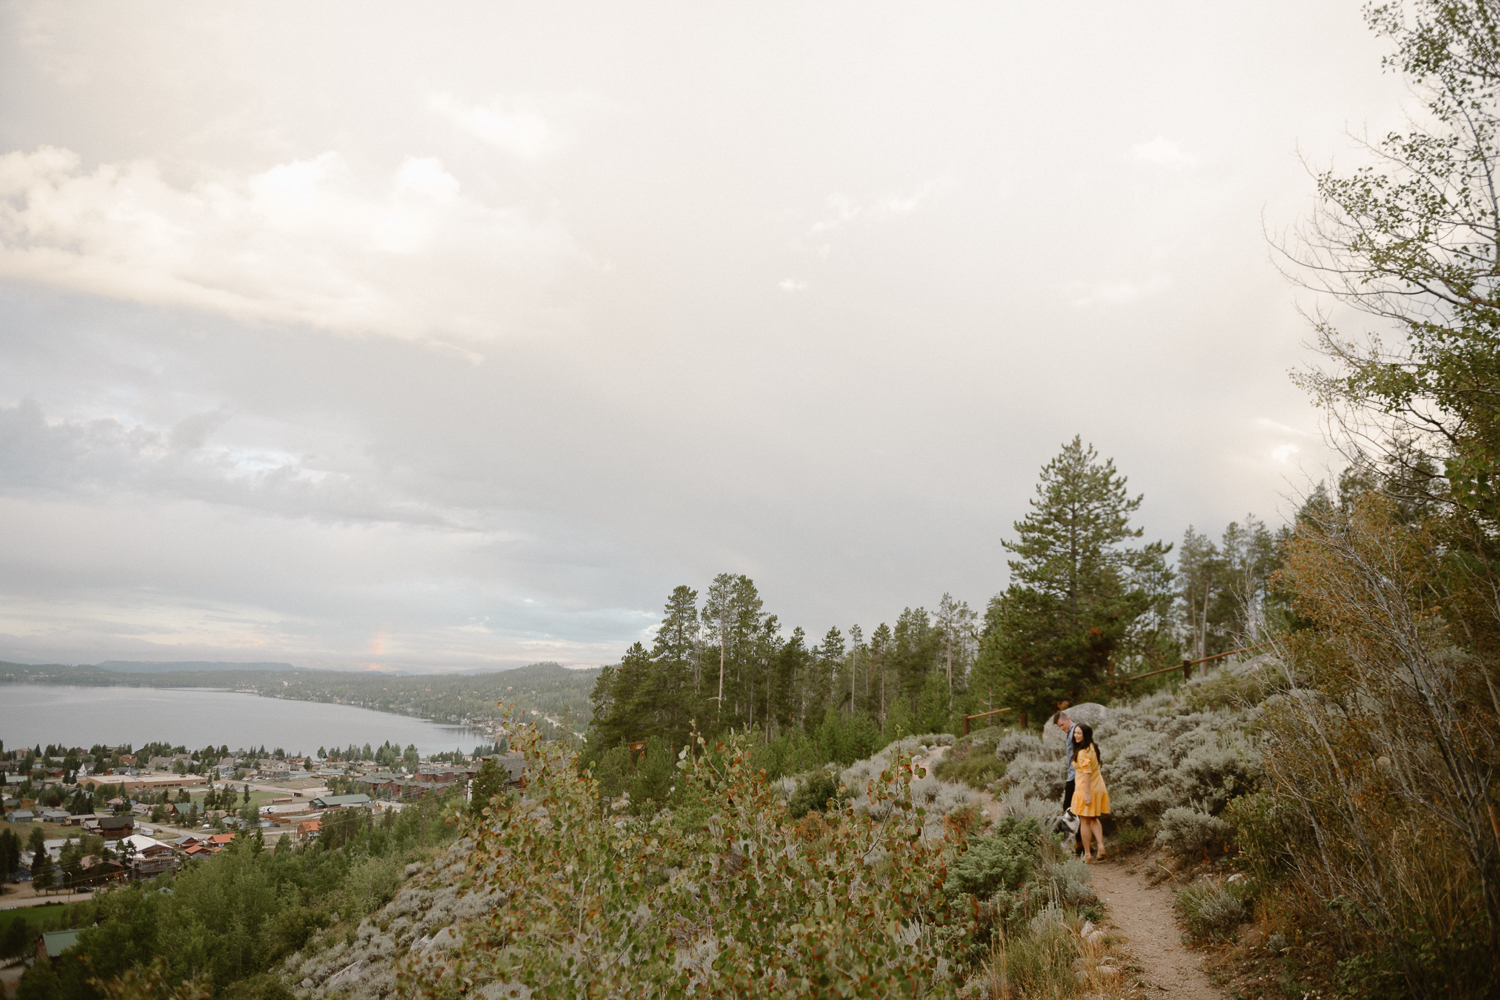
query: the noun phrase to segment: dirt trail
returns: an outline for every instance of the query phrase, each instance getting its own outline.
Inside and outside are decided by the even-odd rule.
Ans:
[[[1184,1000],[1222,1000],[1223,994],[1213,986],[1202,969],[1200,956],[1180,942],[1180,930],[1172,907],[1173,891],[1164,887],[1152,887],[1132,860],[1108,859],[1091,867],[1094,889],[1107,906],[1107,919],[1140,969],[1140,977],[1150,988],[1150,996]]]
[[[1112,858],[1090,867],[1095,891],[1107,905],[1107,922],[1125,945],[1124,949],[1139,967],[1141,980],[1149,987],[1149,996],[1175,1000],[1223,1000],[1223,994],[1211,984],[1201,965],[1201,957],[1181,943],[1181,932],[1172,907],[1174,893],[1167,887],[1153,887],[1137,869],[1136,861]],[[998,820],[1003,806],[987,791],[975,790],[986,816]],[[920,767],[934,768],[949,748],[935,746],[927,755],[914,757],[913,763]]]

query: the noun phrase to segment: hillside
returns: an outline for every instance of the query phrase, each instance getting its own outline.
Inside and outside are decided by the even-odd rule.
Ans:
[[[540,781],[496,801],[490,820],[473,825],[443,859],[413,874],[383,909],[328,929],[279,969],[300,997],[372,1000],[395,995],[400,984],[441,996],[460,966],[486,997],[567,981],[586,968],[631,996],[661,974],[708,991],[729,990],[746,974],[782,983],[755,995],[799,995],[805,978],[859,956],[881,975],[849,995],[887,995],[897,968],[925,969],[915,995],[1003,995],[990,987],[1003,981],[1027,996],[1079,997],[1148,983],[1153,970],[1131,963],[1149,941],[1126,945],[1115,932],[1092,934],[1110,915],[1093,890],[1090,869],[1071,857],[1054,829],[1065,768],[1061,735],[995,728],[957,739],[945,733],[903,738],[856,764],[770,780],[756,777],[754,749],[687,757],[664,809],[652,810],[627,793],[592,806],[596,790],[577,779],[563,756],[538,744],[527,749]],[[1092,707],[1119,807],[1109,844],[1128,860],[1109,870],[1128,880],[1149,866],[1170,886],[1207,877],[1222,886],[1235,852],[1203,840],[1202,830],[1218,831],[1231,801],[1257,787],[1260,764],[1252,733],[1267,691],[1268,660],[1260,659],[1108,708]],[[1245,893],[1228,924],[1218,917],[1212,934],[1249,933],[1256,906]],[[622,948],[635,956],[633,970],[603,974],[605,955]],[[900,929],[871,945],[865,919]],[[1162,926],[1163,943],[1174,946],[1182,930]],[[829,775],[827,812],[816,802]],[[757,940],[778,954],[753,957]],[[734,962],[709,961],[731,951]]]

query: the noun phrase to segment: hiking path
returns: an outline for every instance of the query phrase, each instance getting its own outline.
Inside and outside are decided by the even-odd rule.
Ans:
[[[1106,921],[1139,971],[1137,975],[1148,988],[1148,996],[1180,1000],[1223,1000],[1223,993],[1213,986],[1203,969],[1201,956],[1181,942],[1181,933],[1173,908],[1173,891],[1165,886],[1150,884],[1136,857],[1122,859],[1106,857],[1105,861],[1090,865],[1095,892],[1106,905]]]

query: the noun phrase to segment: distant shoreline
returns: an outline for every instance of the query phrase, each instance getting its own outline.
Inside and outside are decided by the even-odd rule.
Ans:
[[[543,730],[556,738],[574,738],[587,728],[591,708],[589,698],[598,668],[579,670],[548,662],[503,670],[458,674],[404,675],[367,672],[324,671],[301,668],[275,669],[234,669],[218,664],[206,670],[116,672],[97,666],[35,665],[0,662],[0,684],[42,684],[93,688],[176,689],[248,694],[275,700],[354,707],[423,721],[438,726],[488,726],[505,717],[504,703],[524,711],[531,721],[544,720]]]

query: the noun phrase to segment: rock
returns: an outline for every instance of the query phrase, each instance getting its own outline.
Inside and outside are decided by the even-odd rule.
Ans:
[[[423,951],[430,953],[439,953],[452,947],[458,942],[458,936],[451,927],[445,927],[434,935]]]
[[[364,959],[360,959],[347,966],[329,978],[325,986],[327,992],[333,992],[355,984],[359,979],[365,965]]]
[[[1237,940],[1245,949],[1258,950],[1265,944],[1265,933],[1252,925],[1244,925],[1237,935]]]
[[[1239,662],[1232,663],[1226,668],[1233,676],[1243,676],[1267,667],[1274,668],[1280,666],[1280,661],[1275,658],[1273,654],[1263,653]]]
[[[1085,919],[1080,928],[1080,936],[1086,940],[1095,930],[1095,926],[1091,920]]]

